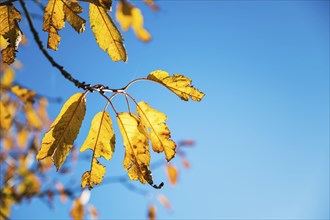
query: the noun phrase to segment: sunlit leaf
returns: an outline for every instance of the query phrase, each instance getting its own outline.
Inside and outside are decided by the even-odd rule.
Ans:
[[[16,55],[16,51],[21,40],[22,36],[22,32],[19,27],[17,22],[21,20],[21,15],[19,11],[11,4],[6,5],[0,6],[0,35],[4,37],[7,41],[9,43],[6,48],[1,51],[2,55],[2,58],[5,63],[10,64],[14,62]]]
[[[17,133],[17,143],[19,147],[23,149],[27,146],[27,142],[29,137],[29,131],[25,128],[20,129]]]
[[[156,220],[156,206],[154,205],[150,205],[148,209],[148,219],[151,220]]]
[[[83,174],[81,182],[81,187],[84,188],[87,186],[91,189],[96,185],[101,183],[104,176],[105,175],[106,167],[99,163],[97,159],[93,158],[92,162],[91,169],[90,171],[87,171]]]
[[[4,102],[0,101],[0,128],[5,129],[6,129],[6,130],[10,128],[12,123],[12,117],[7,108],[3,103]]]
[[[43,29],[43,31],[48,32],[48,38],[47,47],[54,50],[58,50],[58,45],[60,41],[60,37],[58,33],[58,31],[62,29],[64,27],[65,23],[65,21],[64,4],[62,0],[49,0],[46,6],[44,14]]]
[[[135,34],[141,41],[145,41],[146,42],[151,40],[151,36],[148,31],[144,28],[143,23],[144,23],[142,14],[140,10],[129,3],[125,1],[122,1],[117,4],[116,17],[117,21],[120,23],[121,27],[124,31],[127,31],[131,26],[135,33]]]
[[[113,61],[118,61],[122,60],[126,62],[127,60],[127,56],[125,48],[123,42],[123,38],[116,26],[107,12],[107,10],[100,6],[97,6],[93,4],[90,4],[89,9],[89,15],[91,28],[94,34],[96,40],[99,46],[102,50],[106,51]]]
[[[48,127],[50,123],[50,121],[47,110],[48,104],[48,102],[46,98],[42,98],[38,99],[38,101],[39,104],[36,110],[37,110],[37,112],[41,120],[45,127]]]
[[[11,86],[13,82],[15,77],[15,73],[13,69],[9,66],[8,65],[4,65],[3,69],[2,73],[3,72],[0,82],[1,83],[1,87],[7,88]]]
[[[170,210],[171,208],[171,204],[167,198],[162,194],[159,194],[157,197],[158,201],[167,209]]]
[[[157,5],[156,6],[154,0],[143,0],[150,8],[156,11],[160,9],[159,8]]]
[[[64,9],[65,17],[66,19],[73,28],[79,33],[83,32],[86,28],[85,25],[86,21],[78,15],[78,14],[82,13],[83,9],[77,2],[74,2],[64,1]]]
[[[129,176],[131,180],[138,180],[144,184],[147,182],[152,185],[153,183],[151,171],[149,170],[150,162],[150,155],[147,136],[139,120],[135,115],[124,112],[119,114],[117,118],[118,125],[123,138],[125,149],[125,153],[123,165]]]
[[[45,134],[42,140],[42,145],[36,157],[38,161],[48,156],[51,156],[57,169],[57,170],[61,167],[65,160],[68,154],[72,147],[73,143],[77,136],[79,132],[83,119],[85,115],[86,107],[86,103],[85,94],[81,93],[76,93],[67,100],[56,119],[52,124],[49,131]]]
[[[25,106],[24,104],[25,117],[26,115],[27,122],[35,128],[37,129],[41,129],[42,127],[42,123],[36,112],[32,106],[31,104],[26,104]]]
[[[84,217],[84,207],[80,201],[79,199],[75,199],[73,202],[73,203],[70,213],[71,217],[75,220],[82,220]]]
[[[172,186],[176,185],[178,178],[178,170],[174,165],[168,164],[167,163],[166,168],[167,174],[169,181]]]
[[[177,95],[182,99],[186,101],[190,98],[195,101],[201,101],[205,94],[199,91],[191,85],[192,80],[187,77],[184,76],[179,74],[175,74],[171,76],[166,72],[161,70],[157,70],[150,73],[147,78],[150,80],[157,82],[163,85]]]
[[[97,113],[94,117],[92,121],[90,130],[87,137],[84,142],[81,148],[80,147],[80,152],[82,152],[90,148],[93,152],[94,150],[93,156],[98,158],[99,157],[103,157],[108,160],[110,160],[114,151],[115,139],[115,135],[112,126],[112,122],[110,116],[106,111],[102,111],[102,112]]]
[[[140,117],[141,121],[143,125],[147,130],[146,131],[151,141],[153,150],[158,153],[161,152],[165,152],[166,160],[169,161],[175,156],[175,151],[176,145],[174,141],[170,139],[170,131],[167,126],[165,122],[167,118],[165,114],[150,107],[147,103],[143,102],[139,102],[137,106],[137,112]]]
[[[80,1],[92,3],[97,6],[100,6],[104,8],[109,10],[111,9],[112,1],[113,0],[78,0]]]
[[[12,205],[14,205],[16,201],[14,195],[15,195],[14,188],[9,186],[4,186],[1,190],[1,195],[0,206],[0,213],[1,211],[2,215],[0,215],[0,220],[10,219],[9,218],[11,213],[11,209]]]
[[[16,95],[19,99],[26,103],[30,103],[30,104],[34,103],[34,98],[36,94],[34,91],[26,89],[26,88],[21,87],[17,85],[10,87],[10,91]]]
[[[31,197],[39,193],[40,191],[41,183],[39,179],[35,173],[29,172],[28,173],[24,175],[23,181],[18,185],[17,191],[19,194],[23,194],[26,196]]]

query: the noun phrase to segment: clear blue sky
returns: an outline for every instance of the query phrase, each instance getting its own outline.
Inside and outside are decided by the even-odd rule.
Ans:
[[[125,43],[128,53],[128,63],[114,63],[98,47],[89,29],[79,37],[68,25],[61,33],[62,39],[59,52],[50,52],[72,74],[83,81],[106,84],[113,88],[121,87],[134,78],[144,77],[153,70],[162,69],[172,73],[180,73],[192,78],[194,85],[207,95],[201,103],[184,102],[165,89],[153,84],[145,83],[135,84],[129,91],[139,100],[143,100],[168,115],[168,124],[174,140],[191,139],[196,140],[196,146],[187,152],[192,168],[181,173],[178,185],[174,188],[166,184],[163,190],[157,191],[147,185],[133,184],[152,192],[149,199],[127,190],[121,184],[112,184],[93,189],[90,201],[98,208],[102,219],[128,219],[145,218],[148,204],[155,202],[158,206],[157,217],[163,219],[329,219],[329,1],[158,1],[161,11],[153,12],[140,2],[134,2],[144,12],[146,28],[152,33],[153,40],[146,45],[136,39],[132,31],[124,33]],[[21,26],[29,41],[28,46],[20,50],[17,57],[24,63],[24,69],[17,74],[19,82],[43,94],[67,98],[78,90],[49,65],[37,49],[29,31],[24,17]],[[71,205],[57,203],[55,210],[50,210],[39,200],[34,201],[13,208],[12,219],[41,218],[66,219]],[[91,95],[87,101],[87,114],[79,137],[76,142],[79,147],[84,140],[94,113],[103,110],[104,100]],[[126,173],[122,168],[123,148],[119,133],[114,159],[107,163],[107,177]],[[154,196],[159,192],[166,195],[174,208],[169,213],[158,204]],[[164,169],[153,171],[156,182],[165,180]],[[77,179],[90,166],[83,162],[76,170]],[[60,109],[60,105],[52,104],[50,114],[54,118]],[[124,110],[120,103],[125,101],[118,99],[118,108]],[[31,1],[28,6],[38,11]],[[46,40],[46,34],[42,32],[42,39]],[[37,23],[40,31],[41,21]],[[174,163],[180,162],[175,158]]]

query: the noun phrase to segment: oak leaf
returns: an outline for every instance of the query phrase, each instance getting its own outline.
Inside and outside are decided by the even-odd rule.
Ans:
[[[65,25],[65,23],[64,2],[61,0],[49,0],[46,6],[44,14],[43,29],[43,31],[48,32],[48,36],[47,47],[54,50],[58,50],[58,45],[60,41],[60,36],[57,32],[62,29]]]
[[[125,147],[125,152],[123,165],[125,170],[127,170],[129,176],[131,180],[138,180],[144,184],[147,182],[151,185],[153,184],[152,175],[149,169],[150,163],[150,155],[148,143],[148,138],[141,123],[136,115],[124,112],[117,115],[117,119],[118,125],[123,138],[123,143]]]
[[[121,27],[124,31],[127,31],[131,26],[134,31],[135,35],[142,41],[146,42],[151,40],[151,36],[147,30],[143,27],[143,23],[144,23],[142,14],[140,10],[129,3],[125,1],[122,1],[117,4],[116,17],[117,21],[120,23]]]
[[[106,167],[99,163],[99,162],[96,158],[92,158],[92,163],[90,171],[87,171],[83,174],[81,183],[81,187],[84,188],[87,186],[91,189],[93,188],[93,185],[96,185],[101,183],[104,176],[105,175]]]
[[[175,74],[171,76],[166,72],[161,70],[157,70],[150,73],[147,78],[150,80],[157,82],[163,85],[177,95],[182,99],[186,101],[190,98],[195,101],[201,101],[205,94],[201,92],[195,88],[191,85],[192,80],[187,77],[184,76],[179,74]]]
[[[64,8],[65,18],[74,29],[79,33],[85,31],[86,27],[85,25],[86,21],[78,15],[78,14],[82,13],[83,9],[77,2],[72,2],[64,1]]]
[[[102,50],[106,51],[113,61],[118,61],[122,60],[126,62],[127,60],[127,54],[123,42],[123,38],[116,26],[107,12],[107,10],[100,6],[97,6],[93,4],[89,4],[89,15],[91,28],[94,34],[96,40],[99,46]]]
[[[153,151],[158,152],[156,153],[164,152],[166,156],[166,160],[169,161],[175,156],[176,145],[174,141],[170,139],[170,131],[167,126],[165,122],[167,119],[166,115],[163,113],[150,107],[147,103],[143,102],[139,102],[137,105],[137,112],[141,120],[142,125],[146,128],[146,132],[151,140]]]
[[[21,20],[21,15],[19,11],[11,4],[6,5],[0,6],[0,35],[4,37],[7,41],[9,43],[6,48],[1,51],[2,55],[2,58],[5,63],[10,64],[14,62],[16,55],[16,51],[20,42],[22,38],[22,32],[19,27],[17,22]]]
[[[68,99],[62,108],[59,114],[55,120],[52,124],[49,131],[45,134],[42,140],[42,144],[40,149],[36,157],[38,161],[46,157],[51,156],[55,165],[57,170],[61,167],[65,160],[68,154],[72,147],[73,143],[77,136],[79,132],[83,119],[85,115],[86,107],[86,103],[85,94],[81,93],[76,93]]]

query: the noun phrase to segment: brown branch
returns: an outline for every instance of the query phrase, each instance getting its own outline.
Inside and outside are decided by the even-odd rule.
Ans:
[[[71,74],[65,70],[63,66],[59,65],[47,51],[43,46],[43,45],[38,33],[35,28],[33,24],[32,19],[26,6],[24,0],[19,0],[29,24],[30,29],[39,48],[43,54],[51,64],[53,66],[60,71],[61,74],[68,80],[74,84],[77,88],[81,88],[85,90],[88,90],[92,92],[94,91],[94,88],[89,84],[84,83],[86,82],[81,82],[77,79],[73,78]]]

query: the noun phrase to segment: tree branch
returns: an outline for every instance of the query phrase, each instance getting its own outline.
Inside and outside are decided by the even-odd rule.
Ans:
[[[0,2],[0,6],[9,5],[13,2],[18,1],[16,0],[8,0],[4,2]]]
[[[19,0],[20,3],[24,11],[25,15],[27,18],[30,29],[37,44],[39,48],[44,55],[51,64],[53,66],[60,71],[61,74],[68,80],[74,84],[77,88],[81,88],[85,90],[88,90],[92,92],[95,90],[90,84],[86,84],[85,82],[81,82],[77,79],[73,78],[71,74],[65,70],[63,66],[59,65],[47,51],[43,46],[42,42],[33,24],[31,17],[27,8],[25,4],[24,0]]]

